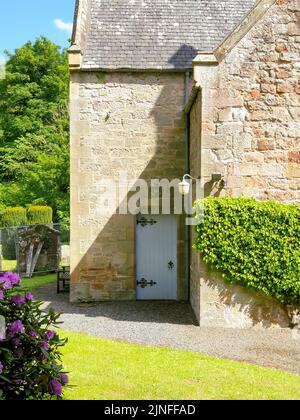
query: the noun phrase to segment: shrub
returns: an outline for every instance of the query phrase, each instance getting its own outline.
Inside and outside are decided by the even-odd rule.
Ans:
[[[4,259],[7,260],[16,260],[16,246],[15,242],[16,234],[16,229],[14,228],[4,228],[1,233],[2,253]]]
[[[17,207],[13,208],[9,208],[5,209],[2,215],[1,220],[1,226],[4,227],[14,227],[27,224],[26,223],[26,211],[24,208],[20,207]]]
[[[2,253],[4,258],[8,260],[15,260],[16,258],[15,241],[15,237],[16,231],[15,227],[26,224],[26,210],[20,206],[15,208],[9,208],[5,209],[2,215],[1,220],[1,227],[8,227],[2,230],[2,236],[1,240],[2,244]]]
[[[276,297],[280,302],[287,304],[300,304],[300,208],[295,205],[289,205],[273,202],[261,202],[248,198],[242,198],[236,199],[227,197],[222,199],[208,198],[204,200],[204,222],[197,225],[196,230],[195,248],[201,253],[206,263],[222,272],[225,279],[231,283],[240,284],[263,292],[268,295]],[[196,206],[201,207],[203,202],[199,201]]]
[[[5,318],[6,324],[4,331],[5,335],[0,338],[0,399],[7,400],[49,399],[53,398],[60,399],[63,391],[63,387],[68,383],[68,378],[64,372],[60,362],[61,357],[60,348],[66,344],[66,340],[60,340],[58,334],[51,329],[58,324],[58,315],[51,309],[47,314],[40,310],[41,302],[34,302],[31,294],[20,287],[20,278],[17,274],[5,273],[0,276],[0,315]]]
[[[53,211],[51,207],[43,206],[32,206],[27,209],[27,220],[28,224],[51,224],[53,221]]]

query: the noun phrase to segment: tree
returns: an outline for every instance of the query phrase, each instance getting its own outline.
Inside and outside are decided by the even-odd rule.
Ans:
[[[68,94],[69,78],[66,52],[46,38],[42,36],[33,43],[29,42],[11,54],[7,52],[6,78],[0,81],[0,207],[7,206],[25,205],[31,203],[45,204],[53,207],[56,220],[67,219],[69,212],[69,137]]]

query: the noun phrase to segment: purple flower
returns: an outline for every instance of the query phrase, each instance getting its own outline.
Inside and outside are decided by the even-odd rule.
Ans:
[[[68,384],[69,383],[69,379],[67,375],[65,374],[60,374],[59,376],[60,382],[64,385]]]
[[[4,291],[2,290],[0,290],[0,301],[4,299]]]
[[[0,374],[2,374],[4,367],[4,366],[0,360]]]
[[[60,382],[56,380],[53,380],[49,382],[48,387],[48,391],[51,395],[60,396],[62,393],[62,386]]]
[[[11,283],[10,279],[4,276],[0,278],[0,285],[2,285],[3,289],[8,290],[12,289],[13,287]]]
[[[23,323],[19,320],[17,320],[10,324],[10,326],[8,328],[8,333],[10,337],[12,337],[17,334],[22,333],[24,333],[25,329]]]
[[[39,344],[41,344],[41,348],[45,350],[46,351],[50,350],[49,349],[49,344],[47,342],[43,341]]]
[[[32,331],[32,332],[29,333],[29,337],[34,338],[38,337],[37,336],[37,333]]]
[[[25,304],[25,299],[20,295],[16,295],[12,297],[11,296],[10,302],[16,305],[17,306],[21,306]]]
[[[11,272],[7,272],[3,274],[2,274],[0,278],[0,285],[5,289],[11,290],[15,285],[16,286],[20,284],[21,280],[20,276],[18,274]]]
[[[53,331],[47,331],[45,334],[45,338],[50,341],[51,340],[56,336],[56,333]]]
[[[14,338],[12,341],[13,346],[17,348],[17,347],[21,346],[22,343],[20,339],[18,338]]]
[[[19,285],[21,281],[21,279],[19,275],[15,273],[7,273],[9,277],[12,287],[13,286]]]
[[[27,301],[32,301],[33,300],[33,296],[30,292],[26,292],[25,297]]]

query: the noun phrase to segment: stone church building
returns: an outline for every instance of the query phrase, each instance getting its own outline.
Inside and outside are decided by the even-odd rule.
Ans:
[[[231,326],[245,328],[255,325],[286,325],[288,321],[283,307],[273,300],[235,286],[225,285],[218,273],[210,273],[192,247],[192,229],[186,226],[184,213],[178,215],[173,208],[170,215],[160,215],[150,199],[136,208],[134,215],[123,210],[133,192],[121,192],[128,178],[136,186],[142,180],[150,184],[153,179],[181,180],[186,173],[201,181],[206,195],[252,196],[260,200],[274,199],[289,202],[300,202],[300,0],[77,0],[72,45],[69,51],[71,118],[71,296],[72,302],[116,300],[167,300],[190,301],[199,323],[204,326]],[[113,204],[114,182],[118,185],[119,201]]]

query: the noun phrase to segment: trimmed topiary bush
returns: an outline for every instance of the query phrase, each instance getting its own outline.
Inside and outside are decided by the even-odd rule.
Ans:
[[[61,399],[63,388],[68,382],[68,378],[63,369],[60,362],[61,357],[60,348],[66,344],[66,340],[60,340],[58,335],[53,329],[58,323],[59,316],[51,309],[47,314],[40,309],[41,302],[34,302],[31,293],[24,291],[20,285],[20,277],[13,273],[0,274],[0,400],[17,400]]]
[[[45,206],[32,206],[27,209],[27,220],[28,224],[51,224],[53,221],[53,211],[51,207]]]
[[[300,208],[295,205],[290,205],[274,202],[261,202],[248,198],[210,198],[204,200],[204,221],[196,226],[196,235],[194,247],[201,253],[206,263],[222,272],[225,279],[230,283],[243,285],[277,298],[281,303],[293,305],[300,303]],[[199,201],[196,205],[201,209],[203,205],[203,201]]]
[[[4,259],[11,260],[15,260],[16,258],[15,241],[15,237],[16,231],[15,227],[26,224],[26,210],[20,206],[15,208],[9,208],[5,209],[1,217],[1,227],[8,227],[2,230],[2,236],[1,240],[2,246],[2,252]]]
[[[26,209],[25,209],[21,207],[17,207],[13,208],[9,208],[5,209],[1,217],[1,227],[14,227],[27,224],[26,223]]]

